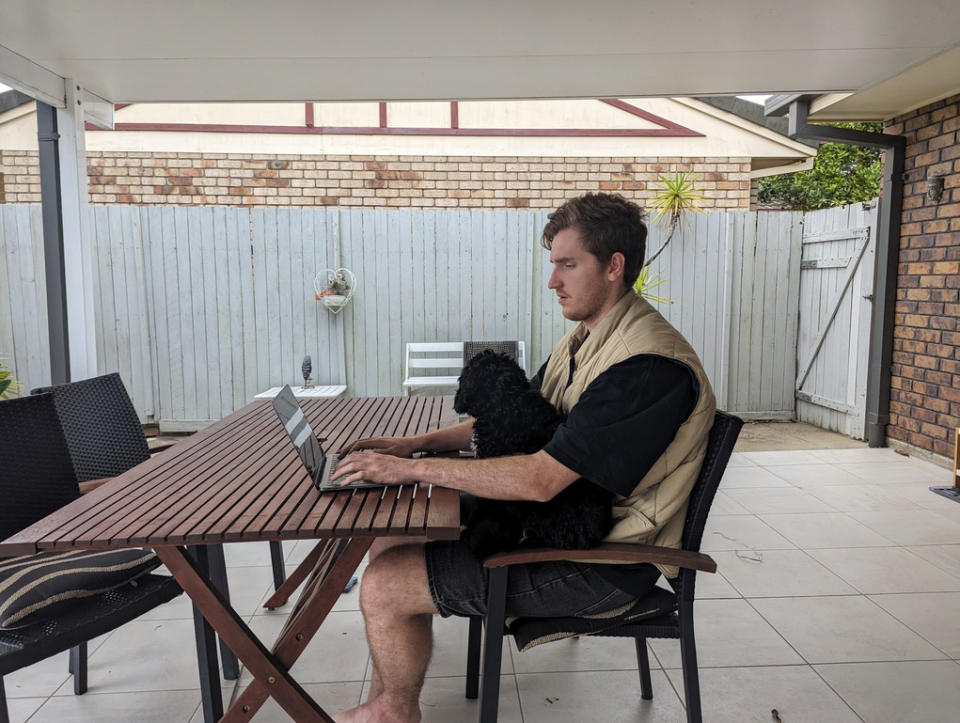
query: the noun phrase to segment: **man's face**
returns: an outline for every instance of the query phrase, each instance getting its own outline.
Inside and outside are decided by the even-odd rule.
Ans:
[[[608,308],[612,288],[607,266],[603,264],[583,246],[578,229],[570,227],[562,230],[555,235],[550,249],[550,261],[553,265],[553,271],[548,282],[548,287],[557,293],[564,317],[573,321],[583,321],[589,330]],[[617,281],[613,285],[618,287],[622,283]]]

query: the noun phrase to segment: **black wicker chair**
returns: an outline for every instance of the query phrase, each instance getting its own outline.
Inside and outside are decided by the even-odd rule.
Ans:
[[[6,538],[75,499],[80,495],[70,457],[57,415],[52,394],[0,401],[0,489],[4,502],[0,510],[0,540]],[[74,675],[74,692],[79,695],[86,691],[86,641],[113,630],[149,610],[178,596],[183,591],[172,577],[148,574],[138,577],[136,587],[129,585],[94,597],[81,599],[67,612],[41,622],[13,630],[0,630],[0,721],[6,723],[8,719],[2,679],[4,675],[66,650],[71,650],[71,671]]]
[[[693,614],[696,569],[714,572],[717,567],[709,557],[699,552],[703,531],[710,508],[743,423],[737,417],[718,411],[711,431],[705,460],[690,497],[680,550],[637,545],[604,545],[589,551],[578,551],[581,559],[609,558],[613,561],[658,562],[681,566],[680,575],[669,581],[674,593],[659,588],[641,600],[641,605],[649,601],[642,615],[626,621],[548,618],[513,621],[506,629],[504,614],[508,565],[536,561],[576,559],[577,555],[567,550],[527,551],[499,554],[487,559],[484,564],[490,571],[486,638],[483,653],[483,686],[479,716],[481,723],[493,723],[497,716],[503,634],[490,635],[491,630],[526,638],[534,628],[538,637],[572,632],[611,637],[630,637],[635,638],[642,699],[653,699],[647,645],[647,638],[671,638],[680,639],[687,721],[701,721],[701,712]],[[466,697],[476,699],[480,667],[480,646],[483,618],[471,617],[469,634]]]
[[[113,373],[62,385],[32,389],[31,394],[52,393],[56,408],[81,490],[88,484],[92,486],[123,473],[150,457],[150,451],[135,409],[119,374]],[[222,545],[208,547],[211,575],[223,595],[229,598],[224,555]],[[235,680],[239,674],[239,664],[233,652],[221,640],[220,649],[224,679]]]

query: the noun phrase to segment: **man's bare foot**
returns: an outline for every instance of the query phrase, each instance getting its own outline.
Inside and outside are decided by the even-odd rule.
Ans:
[[[386,705],[382,697],[374,701],[369,702],[335,715],[333,720],[337,723],[419,723],[421,715],[418,707],[411,711],[399,711],[394,707]]]

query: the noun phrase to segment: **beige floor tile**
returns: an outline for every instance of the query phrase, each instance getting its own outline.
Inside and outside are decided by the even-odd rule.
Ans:
[[[787,539],[802,549],[811,549],[845,547],[891,546],[896,543],[863,525],[845,513],[828,512],[822,513],[773,514],[758,516],[761,520]]]
[[[228,543],[223,545],[226,567],[267,566],[271,564],[269,542],[243,542],[241,543]]]
[[[699,572],[696,578],[696,593],[697,599],[716,599],[739,598],[742,596],[721,573],[709,573]],[[665,584],[666,589],[670,589],[668,585]],[[710,556],[714,556],[713,552]]]
[[[700,668],[699,673],[703,719],[708,723],[770,723],[773,719],[770,711],[776,709],[782,720],[794,723],[853,723],[860,720],[844,701],[808,665],[743,668]],[[666,672],[682,697],[684,691],[682,669],[671,669]]]
[[[727,465],[728,468],[739,467],[747,467],[758,466],[746,457],[744,453],[740,452],[732,452]]]
[[[811,454],[824,462],[833,464],[838,463],[856,463],[901,462],[905,460],[904,456],[900,455],[890,448],[872,448],[861,447],[848,449],[832,449],[812,450]]]
[[[708,552],[720,550],[735,550],[794,549],[795,545],[779,534],[769,526],[753,515],[728,515],[708,518],[704,531],[701,547],[701,551]]]
[[[721,551],[710,553],[727,580],[744,598],[856,594],[857,591],[801,550],[767,550],[759,553],[760,561],[754,559],[757,555],[743,556],[734,551]]]
[[[426,680],[420,696],[422,723],[449,723],[453,721],[475,721],[479,714],[479,699],[469,700],[464,697],[466,677],[434,677]],[[498,721],[505,723],[523,723],[516,680],[513,675],[502,675],[500,683],[498,713]]]
[[[943,654],[864,596],[832,596],[830,597],[774,598],[756,599],[749,601],[777,631],[810,663],[887,661],[894,660],[926,660],[944,658]]]
[[[68,652],[62,652],[31,665],[4,675],[3,680],[7,699],[38,697],[45,698],[53,694],[65,683],[72,680],[67,672],[68,664]],[[113,633],[112,631],[88,642],[88,659]],[[91,685],[95,682],[91,674],[89,681]]]
[[[637,670],[636,648],[633,638],[605,638],[585,636],[580,638],[556,641],[538,646],[522,653],[518,651],[512,638],[510,640],[510,648],[517,673],[563,672],[617,670]],[[651,666],[657,667],[652,659]]]
[[[42,704],[46,702],[47,698],[8,698],[7,701],[8,714],[10,719],[10,723],[25,723]]]
[[[762,466],[777,465],[793,465],[816,464],[822,463],[822,459],[817,456],[814,451],[806,450],[772,450],[768,451],[756,451],[744,453],[746,458],[755,463]]]
[[[51,698],[29,719],[31,723],[142,723],[188,723],[200,704],[199,690],[138,692],[94,693],[92,689],[82,696],[60,696]]]
[[[465,675],[466,669],[469,621],[459,617],[442,618],[435,615],[433,621],[434,645],[433,652],[426,676],[452,676]],[[510,650],[505,637],[501,659],[501,672],[505,674],[513,674],[513,664]]]
[[[332,715],[356,706],[360,701],[362,682],[323,683],[303,684],[303,688],[328,714]],[[253,720],[257,723],[291,723],[291,718],[273,699],[269,699],[257,713]],[[198,711],[190,723],[203,723],[202,711]]]
[[[715,495],[714,499],[709,512],[710,516],[729,515],[736,515],[749,514],[748,510],[734,500],[722,490],[718,490]]]
[[[960,545],[919,545],[907,547],[906,549],[956,577],[960,577]]]
[[[912,482],[908,483],[893,483],[884,485],[884,488],[913,502],[920,507],[944,514],[949,517],[960,519],[960,506],[957,502],[930,491],[930,484],[925,482]]]
[[[853,463],[838,463],[837,468],[860,477],[866,481],[874,484],[895,483],[924,482],[932,485],[937,484],[950,484],[950,471],[919,460],[905,459],[901,461],[861,462]]]
[[[888,486],[876,485],[864,483],[860,485],[835,485],[819,488],[809,488],[809,492],[835,509],[843,512],[866,511],[883,511],[894,510],[901,511],[922,509],[919,505],[896,492]]]
[[[766,470],[792,484],[803,488],[848,484],[862,484],[864,479],[843,470],[832,464],[816,463],[817,464],[771,465],[764,466]]]
[[[889,509],[882,511],[851,511],[850,516],[900,545],[939,545],[960,543],[960,519],[952,519],[926,509],[906,510]]]
[[[946,593],[914,593],[871,595],[870,599],[927,640],[951,658],[960,659],[960,617],[957,613],[960,608],[960,591]]]
[[[349,611],[345,612],[331,612],[313,639],[292,668],[293,677],[301,684],[333,682],[362,681],[366,667],[368,653],[362,617],[359,612]],[[255,615],[250,623],[250,627],[268,649],[272,646],[283,626],[286,615]],[[248,685],[251,676],[245,669],[241,676],[241,685]]]
[[[524,723],[633,723],[637,721],[675,723],[685,718],[682,704],[666,676],[661,670],[651,672],[653,699],[648,701],[642,700],[637,672],[625,671],[600,673],[593,672],[524,674],[517,676]]]
[[[957,720],[957,713],[960,709],[960,667],[952,662],[879,662],[841,665],[819,665],[815,668],[863,719],[872,723],[924,723]]]
[[[778,665],[789,665],[803,663],[801,659],[772,627],[744,600],[698,600],[695,605],[695,624],[698,662],[703,667]],[[664,668],[680,668],[680,643],[676,640],[659,640],[652,640],[650,644]]]
[[[761,467],[757,466],[727,467],[721,482],[720,489],[727,490],[741,488],[770,487],[790,487],[789,483]]]
[[[863,593],[931,592],[960,591],[960,579],[919,558],[903,548],[888,547],[884,548],[851,548],[808,550],[809,554],[837,575]]]
[[[831,506],[811,494],[795,487],[786,488],[750,489],[730,489],[725,492],[736,502],[755,514],[798,513],[811,513],[836,511]]]

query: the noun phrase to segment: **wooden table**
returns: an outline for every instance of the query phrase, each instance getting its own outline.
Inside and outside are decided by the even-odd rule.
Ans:
[[[257,401],[147,461],[0,543],[0,555],[27,554],[44,550],[100,549],[151,546],[212,626],[255,677],[222,720],[249,720],[270,696],[296,721],[328,721],[332,718],[290,677],[289,670],[320,626],[376,536],[424,536],[434,539],[456,539],[459,535],[459,498],[454,490],[408,485],[377,490],[356,490],[320,493],[315,489],[268,402]],[[271,651],[265,648],[211,582],[202,564],[184,548],[230,542],[318,538],[309,579]],[[357,437],[419,433],[457,422],[449,397],[339,398],[301,402],[316,435],[328,438],[327,449],[336,450]]]

